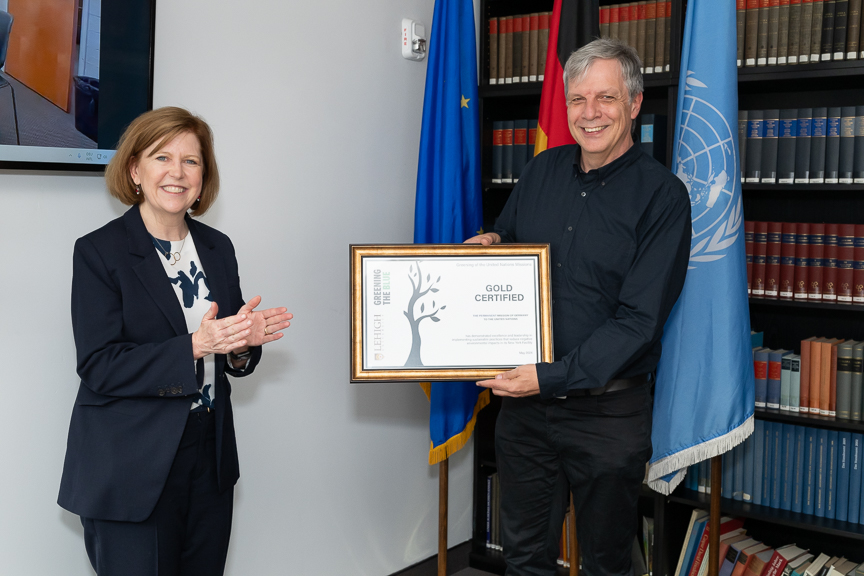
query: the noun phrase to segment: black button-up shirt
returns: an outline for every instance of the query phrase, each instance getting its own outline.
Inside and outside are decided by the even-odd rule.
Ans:
[[[654,371],[660,356],[663,326],[682,289],[689,259],[691,228],[689,195],[683,183],[662,165],[634,145],[619,158],[601,168],[584,173],[580,167],[580,147],[574,145],[551,148],[528,163],[494,227],[504,242],[551,243],[551,288],[555,362],[536,364],[542,399],[566,395],[569,390],[600,387],[615,378],[625,378]]]

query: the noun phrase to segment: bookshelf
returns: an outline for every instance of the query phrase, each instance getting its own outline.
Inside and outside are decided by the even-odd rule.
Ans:
[[[739,68],[739,108],[749,110],[864,105],[864,59],[791,65]],[[480,0],[480,88],[484,229],[490,229],[515,184],[492,183],[492,123],[498,120],[538,117],[542,83],[489,85],[489,18],[552,10],[552,0]],[[745,219],[760,221],[864,223],[864,184],[742,184]],[[805,548],[864,562],[864,524],[853,524],[721,498],[722,513],[743,517],[749,533],[775,547],[794,542]],[[800,350],[800,340],[811,336],[822,335],[864,340],[864,305],[855,305],[751,299],[750,308],[752,329],[764,331],[766,347]],[[693,508],[709,508],[710,496],[680,487],[668,498],[645,489],[640,500],[639,515],[655,518],[654,576],[673,576]],[[494,428],[501,401],[495,397],[490,405],[478,414],[475,432],[475,506],[470,566],[503,575],[504,565],[502,554],[486,548],[486,476],[495,471]],[[671,13],[670,72],[645,75],[644,101],[635,132],[644,113],[668,116],[666,164],[671,167],[681,37],[686,0],[673,0]],[[864,423],[759,409],[756,419],[842,431],[864,433]],[[611,5],[612,1],[600,0],[601,7]]]

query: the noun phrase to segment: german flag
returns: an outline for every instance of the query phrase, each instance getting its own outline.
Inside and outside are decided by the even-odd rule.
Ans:
[[[555,0],[549,31],[549,47],[545,64],[541,101],[534,151],[535,156],[548,148],[568,144],[576,143],[569,131],[563,79],[563,67],[569,57],[574,51],[595,39],[600,37],[599,18],[599,0]]]

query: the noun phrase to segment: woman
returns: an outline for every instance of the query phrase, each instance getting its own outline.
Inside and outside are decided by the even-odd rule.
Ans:
[[[223,574],[232,519],[233,487],[239,475],[228,375],[240,377],[252,373],[261,358],[261,345],[280,339],[292,316],[283,308],[255,310],[262,299],[257,296],[243,304],[233,246],[227,236],[189,217],[204,214],[217,197],[219,182],[211,132],[206,122],[182,109],[168,107],[145,113],[129,125],[105,173],[109,192],[131,208],[124,215],[76,241],[73,264],[72,316],[80,384],[72,416],[58,504],[81,517],[89,559],[99,576]]]

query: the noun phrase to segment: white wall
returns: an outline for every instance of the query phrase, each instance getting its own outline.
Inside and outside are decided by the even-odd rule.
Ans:
[[[348,244],[410,242],[425,64],[406,61],[399,54],[400,18],[413,17],[430,26],[434,3],[427,0],[332,1],[328,2],[252,0],[160,0],[157,9],[155,105],[181,104],[203,115],[215,129],[223,186],[221,199],[203,220],[229,234],[236,244],[245,295],[263,294],[267,306],[286,305],[297,317],[284,340],[269,346],[259,371],[234,385],[234,398],[241,466],[228,570],[231,575],[388,575],[437,552],[437,467],[428,466],[428,403],[417,385],[351,385],[348,381]],[[107,196],[100,177],[65,174],[4,172],[0,174],[0,235],[4,264],[0,279],[0,345],[4,359],[0,431],[0,574],[15,576],[90,575],[78,519],[55,505],[68,421],[77,387],[69,308],[73,240],[123,213],[124,207]],[[450,546],[470,538],[472,454],[470,446],[451,459]]]

